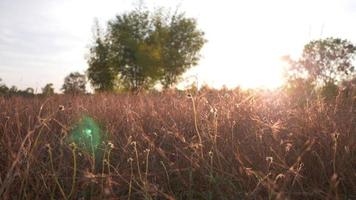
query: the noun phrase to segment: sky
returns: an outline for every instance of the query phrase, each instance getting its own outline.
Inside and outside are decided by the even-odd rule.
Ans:
[[[199,29],[204,30],[207,41],[201,52],[201,59],[198,65],[184,75],[183,85],[196,80],[199,85],[206,84],[218,88],[224,85],[231,88],[239,86],[246,88],[263,87],[272,88],[277,87],[283,83],[283,70],[285,65],[280,58],[285,55],[291,55],[296,58],[301,52],[304,45],[310,40],[328,37],[339,37],[356,43],[356,0],[221,0],[217,1],[197,0],[141,0],[150,9],[161,7],[186,13],[186,17],[192,17],[197,19]],[[65,76],[74,71],[84,72],[88,67],[86,60],[89,48],[93,41],[93,30],[94,20],[97,19],[102,27],[116,15],[132,10],[139,4],[140,0],[0,0],[0,77],[8,86],[15,85],[22,89],[33,87],[38,93],[46,83],[53,83],[58,93]]]

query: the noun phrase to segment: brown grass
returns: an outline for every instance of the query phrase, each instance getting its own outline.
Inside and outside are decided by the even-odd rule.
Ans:
[[[321,100],[315,100],[304,106],[295,106],[292,100],[280,93],[267,94],[236,91],[211,91],[191,96],[179,93],[143,94],[135,96],[106,94],[85,96],[56,96],[45,98],[0,97],[0,199],[7,199],[302,199],[356,199],[356,137],[355,104],[354,99],[345,100],[349,103],[326,103]],[[93,117],[101,126],[103,135],[106,139],[101,146],[102,158],[96,158],[73,145],[65,142],[71,130],[83,114]]]

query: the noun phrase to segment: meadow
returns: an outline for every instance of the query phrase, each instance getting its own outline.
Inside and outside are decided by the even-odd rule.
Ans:
[[[134,95],[128,94],[64,95],[56,95],[48,97],[0,97],[0,199],[216,199],[356,199],[356,142],[355,99],[352,95],[344,96],[340,93],[335,99],[328,102],[319,97],[298,105],[294,99],[282,92],[261,92],[237,90],[209,90],[193,93],[168,91],[160,93],[150,93]],[[85,143],[86,134],[90,135],[91,143]]]

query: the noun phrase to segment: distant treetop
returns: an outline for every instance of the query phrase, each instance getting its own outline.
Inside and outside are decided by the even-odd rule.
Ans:
[[[86,90],[86,78],[85,74],[81,74],[78,72],[74,72],[65,77],[63,86],[62,87],[62,91],[66,94],[85,94]]]

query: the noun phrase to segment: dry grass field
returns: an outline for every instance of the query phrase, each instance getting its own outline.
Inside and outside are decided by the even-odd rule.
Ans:
[[[318,98],[298,106],[294,100],[281,92],[270,94],[266,92],[221,91],[209,90],[192,95],[174,92],[128,95],[101,94],[82,96],[71,96],[59,95],[46,98],[42,97],[0,97],[0,199],[7,199],[261,199],[356,199],[356,119],[355,100],[350,97],[339,97],[334,101],[326,102]],[[79,134],[89,134],[92,142],[85,145],[86,137]]]

